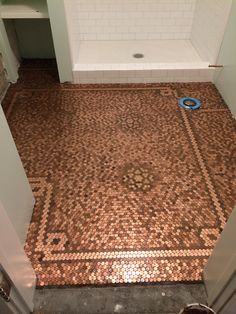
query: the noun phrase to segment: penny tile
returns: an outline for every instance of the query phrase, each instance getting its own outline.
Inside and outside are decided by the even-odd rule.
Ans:
[[[49,286],[159,282],[164,281],[201,281],[204,266],[235,204],[236,174],[236,122],[212,83],[194,83],[103,85],[65,85],[57,83],[57,72],[53,64],[41,61],[35,64],[26,63],[21,69],[19,82],[10,87],[3,104],[11,130],[32,187],[36,200],[25,248],[36,272],[38,286]],[[180,109],[177,103],[178,98],[183,96],[198,97],[202,102],[202,107],[197,111],[187,111]]]

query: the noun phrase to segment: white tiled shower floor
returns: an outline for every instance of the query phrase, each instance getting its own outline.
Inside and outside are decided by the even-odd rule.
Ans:
[[[140,41],[81,41],[79,49],[79,53],[76,64],[112,64],[145,63],[201,63],[202,61],[197,52],[189,40],[168,40]],[[140,53],[144,55],[145,58],[137,59],[132,56],[136,53]]]

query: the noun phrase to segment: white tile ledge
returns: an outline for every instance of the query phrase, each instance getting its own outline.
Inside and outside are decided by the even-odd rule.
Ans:
[[[195,69],[209,69],[208,66],[209,66],[209,62],[195,62],[193,63],[130,63],[124,64],[126,63],[120,64],[75,64],[73,70],[73,72],[82,71],[102,71],[119,70],[119,71],[126,70],[124,71],[131,70],[179,70],[190,69],[188,70]]]

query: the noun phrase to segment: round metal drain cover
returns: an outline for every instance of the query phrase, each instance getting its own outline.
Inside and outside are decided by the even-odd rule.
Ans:
[[[135,58],[139,58],[137,59],[141,58],[144,58],[144,55],[141,53],[137,53],[133,54],[134,59]]]

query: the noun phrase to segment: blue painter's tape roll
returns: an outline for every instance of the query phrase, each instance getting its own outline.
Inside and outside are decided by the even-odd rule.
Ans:
[[[194,110],[198,109],[199,107],[200,109],[201,104],[200,100],[199,100],[195,98],[188,97],[184,97],[179,100],[179,103],[180,107],[187,109]]]

